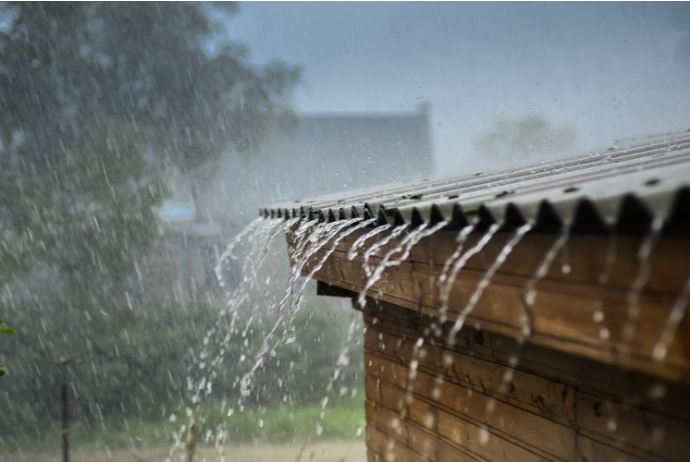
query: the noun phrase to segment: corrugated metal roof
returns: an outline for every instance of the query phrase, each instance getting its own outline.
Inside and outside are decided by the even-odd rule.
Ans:
[[[567,225],[583,230],[597,230],[615,227],[632,227],[646,225],[656,217],[675,223],[690,224],[690,131],[652,138],[635,146],[617,149],[525,167],[459,176],[409,185],[368,189],[275,205],[260,210],[261,215],[275,217],[316,217],[329,221],[358,217],[378,217],[380,223],[403,224],[436,223],[444,219],[456,227],[471,223],[481,226],[496,223],[506,226],[515,226],[530,222],[536,229],[551,230]]]

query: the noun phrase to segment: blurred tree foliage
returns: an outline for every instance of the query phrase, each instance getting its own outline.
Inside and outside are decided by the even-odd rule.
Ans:
[[[239,379],[251,369],[264,337],[273,326],[274,318],[264,316],[247,328],[247,323],[233,323],[229,317],[219,319],[217,307],[206,304],[191,306],[160,305],[142,306],[112,323],[110,328],[93,337],[89,356],[77,355],[64,371],[54,358],[54,349],[74,344],[65,330],[66,320],[57,313],[46,313],[44,306],[27,304],[15,313],[15,321],[20,325],[31,325],[34,317],[46,318],[43,327],[22,333],[23,344],[36,346],[22,349],[18,354],[8,354],[6,359],[11,375],[0,386],[3,417],[0,421],[0,446],[11,437],[30,437],[42,439],[60,418],[59,387],[65,381],[70,384],[73,420],[84,426],[97,428],[107,421],[128,420],[165,421],[172,415],[183,417],[191,386],[189,380],[196,382],[201,378],[212,384],[202,402],[218,404],[197,411],[196,420],[203,424],[214,413],[220,412],[220,402],[226,402],[225,415],[232,406],[239,413],[236,403],[239,397]],[[347,336],[348,324],[341,317],[354,314],[328,306],[321,300],[310,302],[298,315],[294,323],[298,334],[295,342],[280,347],[265,357],[265,362],[255,376],[252,395],[244,402],[247,410],[289,404],[318,404],[327,394],[326,388]],[[341,389],[361,392],[363,380],[362,348],[352,348],[350,362],[338,377],[331,400],[338,397]],[[227,341],[210,341],[204,354],[198,354],[201,340],[210,329]],[[224,360],[213,365],[222,354]]]
[[[211,20],[201,3],[154,4],[90,3],[9,3],[3,4],[0,14],[6,24],[0,36],[0,199],[4,241],[0,282],[32,266],[29,256],[36,255],[73,272],[80,289],[104,285],[93,276],[101,274],[114,279],[130,268],[131,259],[155,237],[155,218],[151,210],[166,193],[160,174],[172,164],[187,172],[217,157],[225,148],[245,152],[262,139],[270,119],[289,114],[287,99],[300,74],[297,69],[275,62],[259,69],[248,64],[246,50],[226,40],[220,23]]]
[[[0,345],[5,355],[14,356],[32,372],[9,379],[28,393],[25,404],[38,414],[27,413],[26,418],[50,414],[57,375],[51,365],[60,356],[78,356],[84,364],[82,379],[93,387],[80,388],[94,394],[90,409],[95,415],[118,404],[132,406],[127,396],[140,396],[124,384],[146,388],[157,380],[169,380],[162,363],[171,368],[178,353],[166,348],[165,358],[155,356],[166,343],[153,341],[161,334],[159,320],[149,324],[127,302],[127,280],[134,272],[134,261],[151,247],[159,233],[155,208],[167,194],[165,175],[171,166],[192,174],[202,165],[212,162],[226,149],[246,153],[262,140],[271,119],[290,116],[289,97],[300,76],[299,69],[277,62],[258,67],[249,64],[246,49],[228,40],[221,20],[237,12],[234,4],[217,7],[201,3],[43,3],[7,2],[0,5],[0,273],[0,310],[20,332],[21,347],[6,341]],[[191,325],[170,329],[178,335],[190,335]],[[170,338],[182,351],[183,339]],[[223,14],[209,14],[209,8],[221,8]],[[8,291],[10,282],[24,290]],[[128,344],[134,353],[118,351]],[[142,325],[147,329],[137,340]]]
[[[4,326],[4,320],[0,318],[0,334],[5,334],[14,335],[15,333],[13,329],[8,327]],[[5,370],[3,366],[1,364],[0,367],[0,376],[2,376],[5,374]]]
[[[570,150],[576,145],[576,134],[573,128],[566,124],[555,126],[544,118],[530,114],[516,119],[499,119],[495,121],[493,129],[476,139],[476,148],[483,153],[497,158],[497,160],[506,159],[524,158],[526,160],[533,156],[548,155],[556,155]]]

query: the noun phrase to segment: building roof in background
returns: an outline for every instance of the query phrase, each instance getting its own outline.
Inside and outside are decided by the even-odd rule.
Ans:
[[[625,148],[613,148],[584,156],[557,160],[537,165],[458,176],[432,181],[427,180],[406,186],[379,187],[275,205],[259,210],[266,217],[316,217],[329,221],[358,217],[377,217],[380,223],[401,224],[435,223],[445,220],[459,227],[467,224],[517,226],[528,222],[538,229],[551,230],[567,226],[585,230],[605,229],[620,226],[648,225],[650,221],[657,217],[666,221],[688,223],[690,214],[690,131],[647,138]]]
[[[250,156],[229,151],[225,153],[213,167],[215,174],[210,182],[198,185],[197,214],[200,220],[208,219],[226,226],[246,222],[254,216],[257,204],[266,204],[293,198],[318,196],[348,189],[365,187],[373,183],[384,184],[409,179],[420,180],[431,175],[434,168],[430,122],[430,106],[421,104],[415,111],[375,113],[338,113],[304,114],[289,122],[283,121],[272,126]],[[183,199],[189,197],[188,188],[180,190],[176,197]],[[181,181],[175,181],[172,186],[177,189]]]

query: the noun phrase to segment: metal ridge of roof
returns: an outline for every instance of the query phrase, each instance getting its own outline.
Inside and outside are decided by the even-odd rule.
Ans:
[[[643,144],[577,157],[555,160],[544,164],[465,175],[401,186],[377,188],[324,196],[310,200],[279,204],[261,209],[260,214],[265,217],[304,218],[334,221],[358,217],[379,219],[377,225],[388,224],[417,226],[422,223],[435,224],[446,220],[452,228],[472,224],[481,227],[496,223],[507,228],[529,223],[537,230],[552,231],[566,226],[581,230],[600,231],[611,229],[636,229],[648,226],[656,217],[668,224],[690,224],[690,130],[684,132],[653,139]]]

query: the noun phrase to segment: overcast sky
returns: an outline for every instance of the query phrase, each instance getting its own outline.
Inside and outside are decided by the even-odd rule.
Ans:
[[[611,144],[615,138],[658,133],[690,127],[690,56],[681,60],[678,46],[687,31],[672,26],[682,6],[644,3],[551,3],[256,3],[241,3],[240,13],[227,24],[232,38],[242,40],[250,49],[253,62],[261,63],[274,58],[303,65],[305,82],[296,96],[296,107],[303,112],[394,111],[413,111],[423,100],[432,103],[434,146],[438,169],[444,173],[488,167],[486,161],[474,151],[475,138],[488,130],[497,117],[517,117],[530,113],[543,116],[556,123],[568,122],[577,130],[579,151]]]

